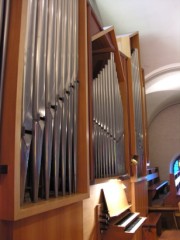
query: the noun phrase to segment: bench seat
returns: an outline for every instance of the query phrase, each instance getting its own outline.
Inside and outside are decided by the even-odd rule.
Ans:
[[[159,199],[162,192],[163,196],[165,192],[166,194],[168,190],[169,182],[166,180],[160,180],[159,172],[159,168],[158,167],[154,167],[152,168],[148,168],[147,171],[147,177],[146,175],[148,186],[148,198],[149,206],[152,206],[154,198],[155,199]]]
[[[149,192],[150,191],[152,191],[156,190],[157,191],[161,189],[162,188],[163,188],[168,185],[168,181],[161,181],[159,182],[154,184],[148,187]]]
[[[161,234],[161,213],[153,212],[152,212],[148,214],[147,218],[143,224],[142,229],[143,236],[143,240],[157,240],[157,236],[160,236]]]

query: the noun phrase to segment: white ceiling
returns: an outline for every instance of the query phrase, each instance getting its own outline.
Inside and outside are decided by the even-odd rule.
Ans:
[[[165,83],[166,76],[173,76],[170,81],[169,90],[162,88],[162,90],[152,92],[147,94],[148,120],[151,121],[161,110],[170,105],[180,102],[180,0],[153,0],[149,1],[145,0],[90,0],[90,1],[96,10],[95,10],[101,21],[104,26],[114,25],[115,31],[117,35],[127,33],[138,31],[140,36],[141,64],[145,71],[145,76],[147,83],[146,88],[148,92],[148,86],[151,86],[159,81],[163,84],[162,79]],[[176,81],[179,79],[179,83],[175,89],[172,89],[171,83]]]

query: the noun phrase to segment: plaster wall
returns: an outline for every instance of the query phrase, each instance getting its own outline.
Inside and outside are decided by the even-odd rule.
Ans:
[[[176,104],[161,111],[154,119],[149,127],[148,131],[149,135],[149,152],[150,166],[158,166],[160,170],[160,174],[161,180],[169,180],[169,165],[171,160],[177,156],[180,152],[180,104]]]

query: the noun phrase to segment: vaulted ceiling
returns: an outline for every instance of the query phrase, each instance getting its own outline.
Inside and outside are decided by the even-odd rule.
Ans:
[[[115,28],[116,35],[138,31],[140,36],[141,58],[141,63],[145,72],[148,115],[148,121],[151,122],[156,115],[166,107],[180,102],[180,0],[153,0],[149,1],[145,0],[90,0],[91,3],[103,26],[113,25]]]

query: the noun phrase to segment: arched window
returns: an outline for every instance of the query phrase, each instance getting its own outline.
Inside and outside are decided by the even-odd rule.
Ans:
[[[169,173],[172,174],[174,174],[178,172],[176,171],[180,171],[180,154],[179,154],[175,156],[174,156],[170,163],[169,169]]]
[[[173,172],[174,174],[180,170],[180,155],[174,162],[173,168]]]

